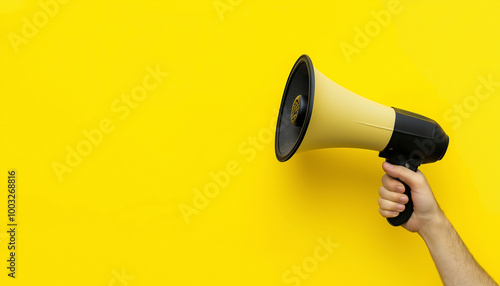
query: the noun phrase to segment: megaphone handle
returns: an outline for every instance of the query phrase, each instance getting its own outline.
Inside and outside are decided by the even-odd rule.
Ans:
[[[405,206],[405,208],[397,217],[391,218],[387,218],[387,220],[391,225],[395,226],[399,226],[407,222],[410,218],[413,212],[413,203],[411,193],[411,188],[406,184],[399,179],[395,178],[404,185],[405,189],[404,194],[408,196],[408,201]],[[418,170],[418,166],[422,163],[413,159],[409,159],[404,156],[400,156],[397,154],[393,154],[393,156],[389,156],[386,160],[388,163],[395,165],[403,166],[415,172]]]
[[[413,212],[413,204],[411,194],[411,188],[406,184],[399,179],[395,178],[397,180],[403,184],[405,188],[405,190],[404,194],[408,196],[409,201],[405,204],[405,208],[397,217],[391,218],[387,218],[387,220],[391,225],[395,226],[399,226],[403,224],[409,220]]]

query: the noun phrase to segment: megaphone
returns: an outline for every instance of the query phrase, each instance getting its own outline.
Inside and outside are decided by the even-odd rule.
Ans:
[[[278,117],[275,139],[275,151],[277,159],[281,162],[289,160],[295,153],[324,148],[360,148],[378,151],[380,157],[385,158],[391,164],[403,166],[415,172],[422,163],[431,163],[442,159],[448,147],[449,138],[440,126],[433,120],[415,113],[392,107],[385,106],[362,97],[346,89],[332,81],[313,67],[311,59],[306,55],[302,55],[295,63],[288,78],[282,99]],[[404,211],[394,218],[387,218],[390,225],[398,226],[408,221],[413,212],[413,206],[410,187],[402,182],[405,187],[405,193],[409,198]]]

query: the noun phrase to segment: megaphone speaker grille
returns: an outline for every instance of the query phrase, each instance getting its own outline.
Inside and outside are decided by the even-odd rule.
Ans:
[[[289,76],[286,84],[279,112],[276,131],[275,148],[277,159],[282,162],[287,161],[296,152],[302,141],[307,130],[313,109],[314,97],[314,70],[311,59],[306,55],[302,55],[295,63]]]

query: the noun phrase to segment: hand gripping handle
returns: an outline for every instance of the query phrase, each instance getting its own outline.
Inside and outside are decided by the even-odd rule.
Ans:
[[[399,226],[407,222],[410,218],[413,212],[413,203],[411,193],[411,188],[405,183],[397,178],[395,179],[402,183],[405,189],[404,194],[408,196],[409,201],[405,204],[405,208],[397,217],[391,218],[387,218],[387,220],[391,225],[395,226]],[[407,161],[403,160],[395,160],[395,158],[390,158],[385,160],[391,164],[403,166],[415,172],[420,164],[420,162],[414,162],[410,160]]]
[[[408,201],[405,205],[405,209],[396,217],[391,218],[387,218],[387,220],[391,225],[395,226],[399,226],[407,222],[410,218],[413,212],[413,204],[411,194],[411,188],[406,184],[400,180],[396,178],[396,179],[404,185],[405,190],[404,194],[408,196]]]

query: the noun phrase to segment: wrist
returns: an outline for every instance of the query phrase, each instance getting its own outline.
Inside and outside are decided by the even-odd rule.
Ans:
[[[418,230],[418,234],[426,241],[431,237],[436,237],[437,234],[445,229],[449,223],[449,221],[441,210],[438,210],[436,214],[430,219]]]

